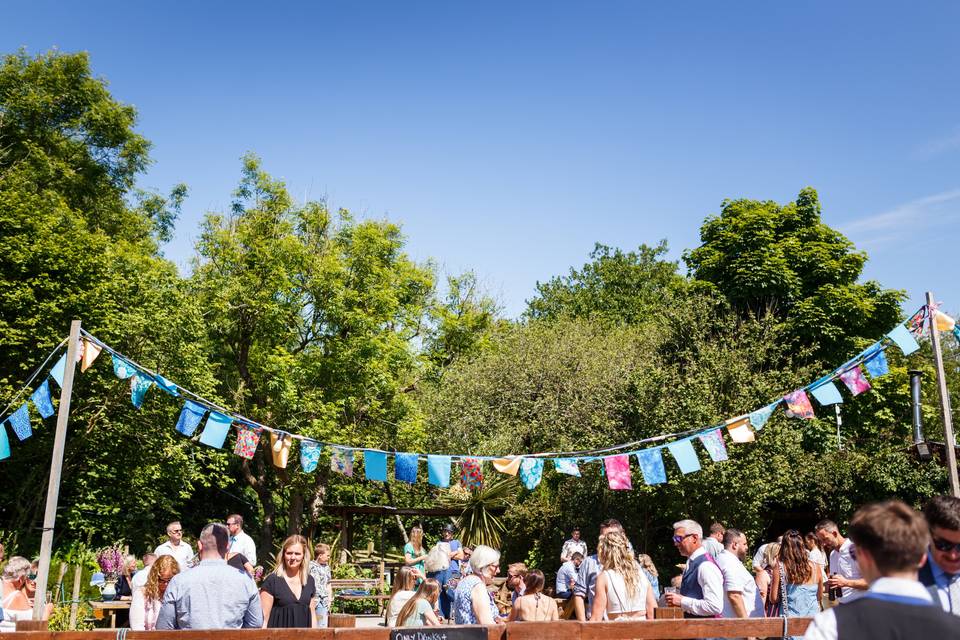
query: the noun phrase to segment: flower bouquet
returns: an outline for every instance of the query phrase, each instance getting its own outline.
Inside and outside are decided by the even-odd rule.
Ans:
[[[96,552],[96,559],[104,578],[104,585],[101,590],[101,593],[104,601],[111,601],[115,599],[116,595],[116,591],[115,584],[123,569],[124,556],[122,550],[115,546],[113,547],[105,547]]]

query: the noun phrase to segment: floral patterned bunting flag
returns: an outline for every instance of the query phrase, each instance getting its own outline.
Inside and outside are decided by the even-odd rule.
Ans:
[[[239,423],[237,426],[237,436],[234,453],[239,456],[246,459],[252,459],[256,452],[261,436],[262,428],[247,424]]]
[[[534,490],[541,480],[545,461],[541,458],[523,458],[516,460],[521,461],[519,467],[519,475],[524,486],[529,490]]]
[[[31,394],[31,400],[43,419],[47,419],[55,413],[51,400],[51,396],[49,388],[49,380],[45,379],[37,389]]]
[[[787,407],[786,414],[788,417],[804,419],[812,419],[815,417],[814,410],[806,393],[803,389],[799,389],[783,397]]]
[[[762,429],[768,421],[773,412],[780,403],[780,400],[769,405],[768,405],[749,414],[749,421],[753,428],[758,431]]]
[[[854,396],[858,395],[871,389],[871,386],[863,374],[860,367],[857,366],[841,374],[840,378]]]
[[[183,435],[191,438],[206,412],[206,408],[199,404],[188,399],[184,405],[181,412],[175,429]]]
[[[9,416],[8,420],[14,432],[21,441],[31,437],[32,433],[28,404],[24,402],[14,413]]]
[[[132,365],[116,355],[112,355],[114,373],[118,379],[124,380],[133,376],[136,370]]]
[[[461,486],[467,489],[482,489],[483,483],[483,477],[481,465],[481,461],[475,458],[466,457],[461,459],[461,475],[460,482]]]
[[[556,472],[577,477],[581,477],[581,475],[577,460],[573,458],[555,458],[553,461]]]
[[[707,450],[711,458],[715,462],[719,462],[728,460],[728,455],[721,431],[719,428],[699,435],[698,438]]]
[[[154,384],[154,380],[141,372],[137,372],[131,379],[130,385],[131,387],[131,402],[135,408],[140,409],[147,393]]]
[[[317,468],[322,447],[321,443],[310,440],[302,439],[299,444],[300,450],[300,462],[302,470],[307,473],[312,473]]]
[[[331,447],[331,470],[352,477],[353,473],[353,450],[340,447]]]

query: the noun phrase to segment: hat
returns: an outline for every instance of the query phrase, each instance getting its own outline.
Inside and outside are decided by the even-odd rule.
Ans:
[[[442,527],[442,531],[453,533],[456,531],[456,527],[452,524],[451,523],[447,523]]]

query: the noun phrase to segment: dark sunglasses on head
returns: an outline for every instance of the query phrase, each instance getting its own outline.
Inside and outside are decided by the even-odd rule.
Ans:
[[[960,543],[954,543],[944,539],[936,537],[932,537],[933,546],[938,550],[942,552],[960,552]]]

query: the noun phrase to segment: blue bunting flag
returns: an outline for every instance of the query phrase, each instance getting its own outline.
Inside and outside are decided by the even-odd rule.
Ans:
[[[179,392],[176,384],[175,384],[163,376],[158,374],[157,373],[154,377],[158,387],[173,397],[179,397]]]
[[[192,437],[207,410],[205,407],[188,399],[183,407],[177,422],[176,429],[179,433],[188,437]]]
[[[49,388],[49,381],[45,379],[37,389],[31,394],[31,400],[43,419],[47,419],[55,413],[51,400],[51,396]]]
[[[523,458],[520,465],[519,474],[522,482],[528,490],[534,490],[541,480],[545,461],[541,458]]]
[[[318,465],[322,444],[311,440],[302,440],[300,443],[300,458],[302,470],[307,473],[313,472]]]
[[[65,372],[66,354],[63,354],[59,360],[55,364],[52,368],[49,375],[56,381],[58,385],[62,388],[63,384],[63,380]]]
[[[135,408],[140,409],[145,398],[146,394],[155,383],[153,379],[145,374],[138,371],[135,375],[131,377],[131,402]]]
[[[211,411],[208,416],[203,432],[201,434],[199,442],[215,448],[222,448],[228,434],[233,420],[228,416],[215,411]]]
[[[666,477],[665,468],[660,447],[645,450],[635,453],[645,482],[649,485],[661,484],[666,482]]]
[[[668,444],[667,447],[676,460],[682,472],[686,474],[698,471],[701,469],[699,460],[695,452],[690,438],[676,441]]]
[[[749,420],[753,428],[758,431],[762,429],[768,421],[774,411],[781,402],[777,401],[768,405],[749,414]]]
[[[395,479],[412,484],[416,483],[418,470],[418,464],[419,456],[415,453],[395,453]]]
[[[0,461],[10,457],[10,448],[8,436],[6,430],[6,421],[0,422]]]
[[[581,477],[581,472],[580,472],[577,459],[573,458],[555,458],[553,461],[556,472],[577,477]]]
[[[8,420],[14,432],[21,441],[31,437],[32,433],[28,404],[24,402],[14,413],[9,416]]]
[[[698,438],[707,450],[711,458],[715,462],[719,462],[728,460],[728,453],[723,438],[721,429],[718,428],[714,430],[698,435]]]
[[[821,405],[825,406],[838,404],[842,404],[843,400],[838,389],[832,381],[829,381],[824,384],[810,390],[814,397]]]
[[[449,487],[452,461],[452,457],[447,455],[427,455],[428,469],[428,479],[430,484],[444,488]]]
[[[136,370],[131,364],[114,354],[112,357],[114,373],[115,373],[116,377],[122,380],[129,378],[135,374]]]
[[[918,350],[919,346],[918,342],[909,330],[904,325],[898,325],[894,330],[890,331],[887,335],[902,351],[904,355],[908,355]]]
[[[885,375],[889,372],[889,366],[884,351],[880,351],[870,359],[865,362],[866,369],[872,378],[876,378]]]
[[[379,451],[364,450],[364,470],[366,479],[376,481],[383,482],[387,482],[387,453]]]

